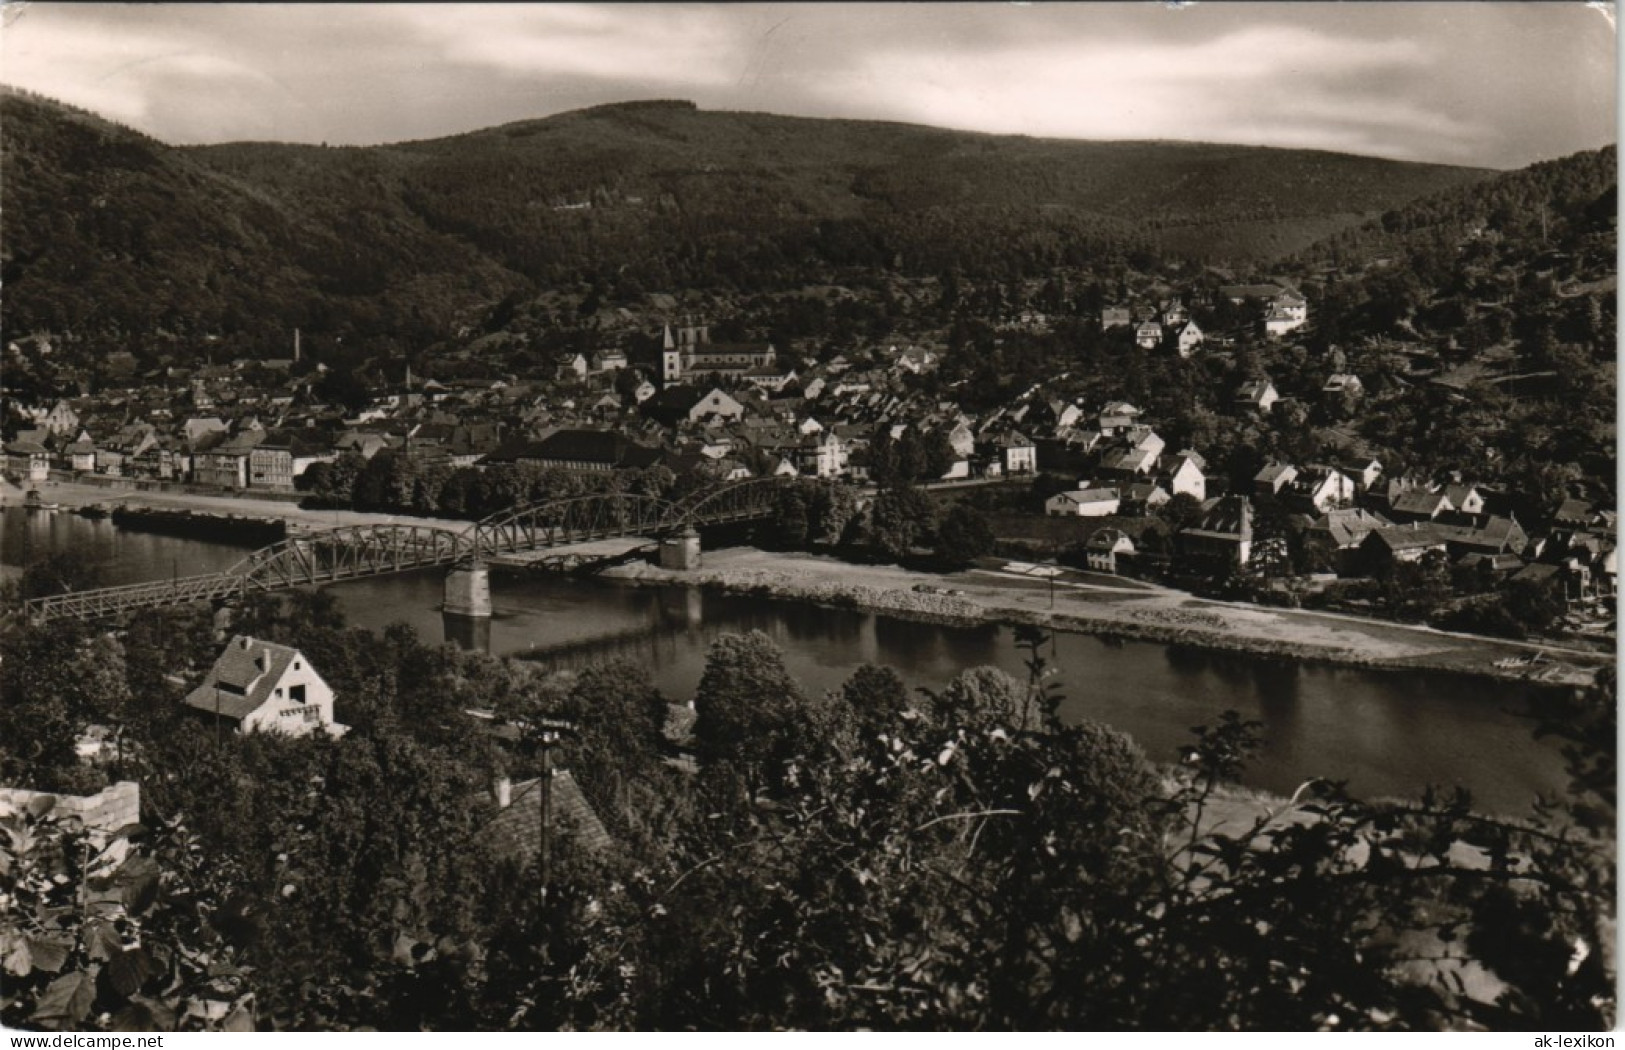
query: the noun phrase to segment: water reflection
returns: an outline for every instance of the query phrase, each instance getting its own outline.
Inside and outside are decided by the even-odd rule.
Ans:
[[[447,612],[442,612],[442,624],[443,638],[466,650],[490,653],[491,649],[491,635],[492,619],[488,617],[476,617]]]

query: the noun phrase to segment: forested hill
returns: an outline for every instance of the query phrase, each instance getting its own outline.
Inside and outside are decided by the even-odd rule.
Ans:
[[[1437,244],[1455,245],[1466,239],[1491,238],[1530,245],[1553,245],[1568,235],[1579,236],[1601,224],[1611,224],[1617,212],[1617,149],[1611,146],[1541,163],[1424,196],[1373,220],[1346,229],[1306,249],[1300,257],[1306,262],[1358,265]]]
[[[894,124],[701,111],[686,102],[651,102],[605,106],[443,139],[362,149],[253,143],[178,149],[62,106],[10,91],[3,94],[4,248],[8,329],[199,333],[302,324],[317,330],[349,327],[418,342],[415,326],[442,332],[460,313],[519,289],[606,279],[652,291],[694,287],[774,288],[821,277],[844,266],[894,268],[913,273],[1030,274],[1130,250],[1243,262],[1286,255],[1339,230],[1441,189],[1481,180],[1487,172],[1306,151],[1175,143],[1096,143],[993,136]]]

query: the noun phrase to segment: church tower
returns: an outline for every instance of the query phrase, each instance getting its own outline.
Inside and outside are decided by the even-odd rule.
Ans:
[[[677,348],[669,323],[664,328],[662,355],[662,378],[664,386],[679,382],[682,372],[682,352]]]

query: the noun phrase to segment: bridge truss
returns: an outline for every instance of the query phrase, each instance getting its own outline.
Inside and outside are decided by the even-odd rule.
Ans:
[[[223,572],[35,598],[24,603],[24,615],[35,620],[111,618],[144,609],[206,601],[221,602],[245,595],[455,564],[491,555],[541,549],[619,536],[663,537],[690,527],[697,528],[772,517],[781,479],[763,478],[729,483],[699,492],[678,503],[636,493],[605,493],[514,507],[463,529],[414,524],[350,525],[291,537],[253,553]]]

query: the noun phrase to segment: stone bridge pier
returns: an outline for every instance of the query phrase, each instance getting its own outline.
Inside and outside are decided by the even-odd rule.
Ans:
[[[659,563],[662,569],[681,571],[690,571],[700,568],[702,550],[700,533],[691,526],[679,533],[661,540],[659,548]]]
[[[477,560],[457,566],[447,575],[444,588],[443,613],[465,617],[489,619],[493,614],[490,586],[490,571],[487,563]]]

